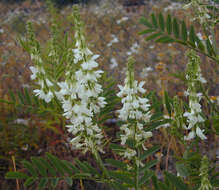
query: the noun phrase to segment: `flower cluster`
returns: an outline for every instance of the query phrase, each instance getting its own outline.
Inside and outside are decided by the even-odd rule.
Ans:
[[[66,81],[58,83],[60,90],[56,94],[57,98],[62,102],[62,106],[64,111],[64,116],[69,119],[71,124],[67,125],[68,131],[76,136],[70,141],[74,148],[78,149],[82,149],[85,151],[90,150],[94,152],[98,150],[103,152],[101,144],[103,136],[101,130],[95,122],[93,117],[106,105],[105,98],[100,96],[100,94],[103,90],[102,91],[102,86],[98,84],[98,80],[103,72],[100,70],[96,70],[98,64],[96,60],[99,56],[94,54],[87,48],[84,37],[82,24],[80,20],[78,10],[75,8],[74,12],[75,30],[76,48],[71,51],[74,55],[74,59],[75,73],[66,72]]]
[[[128,63],[128,67],[125,80],[125,86],[123,86],[119,85],[120,92],[116,95],[122,98],[122,102],[123,106],[122,109],[118,110],[119,116],[119,118],[128,123],[121,126],[121,130],[125,132],[121,136],[121,144],[124,145],[128,139],[132,139],[136,142],[134,146],[139,147],[140,144],[144,147],[144,143],[146,139],[152,136],[152,134],[153,133],[144,131],[143,126],[143,122],[145,122],[149,121],[151,114],[150,116],[149,106],[150,108],[149,100],[146,98],[142,98],[137,94],[140,93],[142,94],[145,93],[145,89],[143,88],[144,82],[142,82],[138,83],[134,78],[134,73],[133,66],[134,62],[133,58],[129,58]],[[136,151],[131,149],[126,149],[128,150],[124,153],[124,157],[131,158],[135,156],[136,155]]]
[[[45,100],[47,103],[51,101],[51,100],[54,96],[51,90],[51,88],[53,85],[53,83],[45,76],[47,76],[43,66],[43,62],[40,54],[40,50],[39,45],[35,38],[33,31],[32,26],[30,22],[28,22],[27,26],[28,38],[30,45],[30,52],[31,60],[34,62],[35,66],[31,66],[30,69],[32,73],[31,75],[31,79],[36,81],[40,88],[33,91],[37,97],[38,96],[41,99]]]
[[[186,77],[188,84],[187,94],[189,97],[189,105],[190,111],[184,113],[184,117],[186,117],[187,118],[188,126],[183,125],[186,130],[191,130],[188,135],[184,137],[185,140],[189,140],[194,139],[196,135],[202,139],[203,140],[207,139],[207,137],[203,134],[204,130],[200,129],[199,125],[205,121],[201,113],[202,112],[200,103],[199,102],[201,98],[201,94],[196,92],[196,88],[198,83],[206,83],[206,80],[202,77],[201,73],[200,64],[200,57],[196,55],[196,53],[192,50],[187,53],[187,57],[189,58],[189,61],[187,65],[186,76]]]
[[[193,16],[193,20],[198,20],[200,24],[207,28],[211,27],[217,22],[213,19],[212,19],[209,13],[208,7],[209,5],[209,1],[207,0],[190,0],[192,1],[188,4],[184,6],[185,9],[192,8],[193,11],[195,15]]]

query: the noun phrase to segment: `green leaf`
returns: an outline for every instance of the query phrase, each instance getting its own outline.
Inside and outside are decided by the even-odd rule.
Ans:
[[[91,174],[89,173],[77,173],[79,174],[75,174],[74,177],[80,179],[86,179],[91,177]]]
[[[140,23],[150,28],[153,28],[152,24],[144,17],[141,17],[139,21]]]
[[[35,96],[34,95],[33,99],[36,106],[39,107],[39,101],[37,97]]]
[[[150,120],[152,121],[155,120],[159,120],[163,118],[163,112],[156,112],[151,116]]]
[[[165,23],[164,18],[162,14],[163,13],[159,13],[159,25],[161,30],[164,31],[165,31]]]
[[[41,176],[46,177],[47,175],[46,169],[39,159],[36,157],[31,157],[32,162],[35,167],[35,169],[36,167],[39,172]]]
[[[63,160],[62,159],[62,163],[71,168],[74,173],[80,173],[80,170],[71,163],[67,161]]]
[[[183,182],[181,179],[170,173],[166,172],[164,173],[167,178],[171,183],[172,184],[178,189],[176,190],[187,190],[188,188],[189,187],[185,184]]]
[[[172,25],[171,16],[168,14],[166,22],[166,28],[169,35],[172,33]]]
[[[191,25],[189,35],[189,39],[192,46],[195,47],[195,34],[194,27],[195,26]]]
[[[200,40],[198,36],[195,36],[195,40],[197,43],[198,49],[202,51],[205,51],[205,47],[201,40]]]
[[[146,129],[147,131],[151,131],[155,129],[161,125],[172,122],[172,120],[170,119],[164,119],[162,120],[149,123],[147,128]]]
[[[53,176],[56,176],[56,170],[51,166],[49,162],[48,163],[45,159],[41,158],[38,158],[44,166],[48,171],[49,174]]]
[[[29,94],[27,88],[24,88],[24,92],[26,97],[25,99],[26,99],[28,104],[31,104],[31,99]]]
[[[207,50],[210,55],[214,55],[215,56],[216,55],[214,51],[214,49],[209,39],[209,37],[206,41]]]
[[[130,177],[133,176],[129,173],[122,171],[109,171],[109,175],[114,179],[119,181],[122,182],[126,183],[134,187],[134,183],[135,184],[132,178]]]
[[[144,184],[146,183],[144,182],[146,182],[155,174],[152,172],[148,172],[139,180],[139,184],[140,186]]]
[[[29,179],[28,177],[24,183],[24,186],[29,186],[33,184],[36,180],[38,178],[33,177],[29,177]]]
[[[170,99],[167,92],[165,90],[164,95],[164,96],[166,108],[168,112],[169,116],[171,116],[171,104]]]
[[[187,41],[187,29],[186,25],[184,21],[182,21],[182,26],[181,24],[182,29],[181,27],[182,35],[182,37],[183,41]]]
[[[175,40],[168,36],[163,36],[159,38],[154,42],[161,43],[171,43],[175,41]]]
[[[38,190],[41,190],[45,188],[48,182],[48,179],[46,178],[42,178],[39,183],[38,188]]]
[[[175,37],[178,38],[179,38],[179,25],[176,18],[174,18],[173,21],[173,32]]]
[[[9,91],[10,97],[13,103],[16,103],[16,99],[14,94],[9,88]]]
[[[89,163],[84,161],[83,164],[89,169],[90,173],[94,175],[95,176],[99,176],[100,175],[98,171],[96,170],[98,169],[96,169],[89,164]]]
[[[127,168],[127,164],[126,164],[123,162],[118,160],[110,159],[106,159],[105,161],[109,164],[117,168],[123,169],[122,170]]]
[[[187,45],[191,43],[189,41],[185,42],[181,40],[175,40],[175,42],[176,42],[183,45],[187,46],[189,46]]]
[[[151,28],[144,30],[138,33],[140,35],[151,33],[155,31],[154,29],[149,29]]]
[[[154,166],[158,163],[158,160],[152,160],[148,162],[147,162],[144,167],[140,169],[140,173],[143,173],[147,170]]]
[[[57,185],[59,181],[59,178],[55,178],[51,179],[51,184],[54,189]]]
[[[24,98],[21,92],[19,90],[18,92],[18,96],[21,104],[24,104]]]
[[[75,159],[75,162],[81,170],[85,173],[90,173],[89,169],[86,167],[86,165],[79,160],[77,159]]]
[[[160,146],[158,145],[156,145],[151,148],[147,150],[140,156],[140,160],[144,160],[145,159],[149,156],[150,156],[156,152],[160,149]]]
[[[10,102],[6,100],[2,99],[0,99],[0,102],[8,104],[14,104],[14,102]]]
[[[23,173],[19,172],[8,172],[6,175],[6,179],[25,179],[29,177],[29,176]]]
[[[156,17],[154,13],[151,14],[152,23],[154,27],[155,28],[159,27],[158,26]]]
[[[51,153],[46,153],[46,155],[48,159],[53,165],[58,172],[60,172],[61,175],[64,176],[65,170],[64,172],[61,162],[60,164],[61,160],[60,160],[56,157],[50,154]]]
[[[159,32],[152,34],[145,38],[146,41],[148,41],[156,38],[161,35],[163,34]]]
[[[152,182],[155,189],[156,190],[161,190],[158,185],[158,181],[156,176],[154,174],[152,177]]]
[[[176,168],[177,172],[181,175],[180,176],[184,177],[188,177],[189,176],[189,172],[186,167],[183,163],[176,163]]]
[[[61,164],[64,171],[70,175],[74,175],[72,174],[77,171],[78,173],[79,171],[76,167],[72,167],[71,163],[69,163],[69,162],[65,160],[61,160]]]
[[[32,176],[37,177],[38,175],[36,170],[31,163],[25,160],[23,160],[22,163],[23,165],[28,171]]]
[[[210,184],[211,183],[213,187],[219,187],[219,179],[212,179],[214,180],[210,180]]]
[[[126,149],[123,147],[117,144],[111,143],[109,147],[111,147],[109,148],[116,152],[125,152]]]

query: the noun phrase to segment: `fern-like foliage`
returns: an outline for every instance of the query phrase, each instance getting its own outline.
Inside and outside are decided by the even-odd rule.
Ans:
[[[191,27],[186,26],[185,21],[181,21],[174,17],[168,14],[165,19],[162,13],[156,14],[152,13],[151,15],[151,19],[149,20],[144,17],[140,18],[140,23],[145,25],[148,28],[138,34],[142,34],[140,35],[148,34],[148,35],[145,40],[147,41],[151,40],[155,40],[155,42],[162,43],[173,43],[175,42],[183,45],[207,56],[218,63],[219,63],[219,59],[216,51],[208,35],[205,40],[202,40],[196,35],[195,30],[193,25],[189,26]]]
[[[190,186],[190,188],[186,183],[185,184],[181,178],[174,175],[168,172],[164,172],[164,181],[162,182],[158,180],[156,176],[153,176],[152,179],[153,185],[155,189],[156,190],[194,190],[197,188],[194,188]]]
[[[11,90],[9,90],[9,95],[8,100],[2,99],[0,99],[0,103],[4,103],[14,108],[15,112],[21,112],[21,111],[26,114],[37,114],[41,116],[47,114],[49,114],[55,116],[61,116],[62,112],[62,110],[60,105],[57,100],[56,102],[55,100],[49,103],[47,103],[43,100],[38,99],[38,98],[31,93],[27,88],[22,89],[24,90],[18,90],[16,93]]]
[[[101,172],[99,169],[95,168],[85,161],[82,162],[77,159],[74,159],[74,165],[70,162],[65,160],[61,160],[55,156],[47,152],[45,157],[31,157],[31,161],[22,160],[23,167],[25,171],[8,172],[5,177],[8,179],[18,179],[25,180],[24,186],[29,188],[32,187],[37,187],[37,189],[55,188],[59,182],[64,180],[68,185],[72,186],[74,180],[85,179],[107,184],[114,184],[113,188],[117,190],[121,189],[127,190],[130,188],[134,188],[136,181],[135,177],[136,169],[132,167],[132,163],[126,163],[122,161],[113,159],[106,159],[104,166],[110,166],[111,170],[107,169],[109,176],[105,176],[104,172]],[[151,160],[140,167],[138,179],[138,183],[141,188],[145,187],[145,185],[149,183],[150,178],[154,175],[154,171],[149,170],[157,164],[157,160]],[[161,148],[156,145],[141,154],[140,161],[144,162],[148,157],[152,155]],[[116,144],[110,144],[110,148],[116,153],[124,151],[124,147]]]
[[[65,180],[68,185],[72,186],[74,180],[83,179],[99,181],[103,181],[101,173],[96,169],[86,162],[82,162],[76,159],[75,160],[75,165],[68,161],[59,159],[55,156],[49,153],[46,153],[46,158],[40,157],[32,157],[30,162],[25,160],[22,163],[27,172],[26,173],[22,172],[9,172],[5,175],[7,179],[21,179],[25,180],[24,186],[29,187],[34,186],[39,188],[37,189],[45,189],[49,187],[55,188],[61,180]]]
[[[154,172],[150,169],[153,168],[158,162],[158,160],[152,160],[145,163],[146,162],[143,162],[160,149],[160,146],[156,145],[141,153],[139,162],[140,161],[145,164],[141,165],[140,164],[140,169],[138,172],[135,167],[132,166],[133,163],[129,162],[130,163],[126,163],[123,161],[121,161],[113,159],[107,159],[104,161],[116,170],[109,171],[109,174],[113,181],[114,179],[114,183],[118,189],[127,190],[130,188],[135,188],[135,184],[138,183],[138,186],[142,188],[146,187],[146,186],[149,182],[150,178],[154,175]],[[112,143],[111,142],[110,147],[115,153],[120,154],[120,153],[125,151],[125,149],[123,146],[116,144]],[[138,175],[138,179],[136,179],[137,173],[139,173]],[[129,145],[131,146],[131,142]]]

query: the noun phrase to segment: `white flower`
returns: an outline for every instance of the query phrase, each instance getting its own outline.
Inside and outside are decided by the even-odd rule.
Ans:
[[[197,126],[196,131],[197,136],[199,136],[202,140],[206,140],[208,138],[203,134],[204,130],[202,130],[198,127]]]
[[[187,135],[189,136],[184,136],[184,140],[188,141],[194,139],[196,135],[194,131],[192,131]]]
[[[142,131],[144,132],[141,134],[143,134],[143,138],[146,139],[147,139],[153,136],[152,132],[146,132]]]
[[[110,61],[112,64],[110,65],[110,69],[113,69],[118,66],[118,64],[115,58],[111,58]]]
[[[189,140],[193,139],[196,135],[202,139],[203,140],[207,138],[203,133],[203,129],[202,131],[199,127],[199,125],[205,121],[201,114],[202,110],[201,108],[201,104],[198,102],[200,101],[202,97],[202,93],[197,93],[196,90],[197,83],[198,81],[204,83],[207,81],[201,76],[200,61],[200,57],[196,55],[197,54],[193,51],[189,51],[187,54],[189,61],[187,65],[186,77],[188,81],[188,86],[187,93],[189,97],[189,105],[190,111],[187,111],[182,115],[187,118],[187,121],[188,125],[183,125],[183,128],[187,130],[192,130],[187,137],[184,137],[185,140]]]
[[[79,61],[83,59],[83,57],[81,51],[78,49],[74,49],[72,50],[74,54],[74,63],[78,63]]]
[[[32,91],[37,95],[35,96],[39,96],[39,98],[45,100],[47,103],[50,102],[53,97],[54,97],[52,92],[50,91],[47,93],[46,94],[43,90],[39,89],[36,89]]]
[[[198,80],[202,83],[207,83],[206,79],[204,78],[205,77],[199,76]]]
[[[89,62],[85,62],[81,64],[82,68],[82,69],[87,70],[92,70],[92,69],[97,67],[98,65],[98,64],[95,60],[97,57],[96,56],[100,57],[98,56],[100,55],[95,55],[89,60],[87,61]]]
[[[39,63],[42,63],[43,62],[41,58],[38,54],[35,54],[31,53],[30,57],[31,55],[31,60],[35,61]]]
[[[48,79],[46,79],[46,83],[48,87],[49,87],[53,86],[52,82]]]
[[[37,78],[37,74],[39,71],[36,67],[32,66],[29,67],[32,72],[31,79],[34,80]]]
[[[136,155],[136,151],[129,148],[128,147],[124,153],[124,157],[130,159]]]
[[[84,153],[88,150],[93,151],[99,151],[103,152],[102,140],[103,138],[102,131],[96,123],[96,120],[93,118],[106,104],[105,98],[100,96],[103,90],[101,85],[97,83],[103,71],[95,69],[99,66],[96,60],[100,55],[94,55],[86,46],[85,39],[80,29],[76,28],[75,36],[76,40],[76,48],[71,51],[74,55],[74,62],[77,66],[77,70],[75,72],[73,76],[69,76],[70,72],[66,72],[67,79],[63,82],[58,83],[60,90],[55,93],[58,99],[61,100],[64,112],[63,116],[70,120],[70,124],[66,126],[68,128],[68,132],[72,133],[75,137],[71,141],[72,146],[77,149],[82,149]],[[78,21],[76,18],[76,25]]]
[[[121,145],[125,145],[127,140],[130,139],[134,139],[136,143],[136,146],[142,145],[142,147],[144,147],[144,143],[146,139],[152,136],[152,132],[145,132],[143,128],[143,124],[140,122],[147,122],[149,121],[151,116],[149,110],[150,105],[148,102],[150,101],[146,98],[142,98],[138,95],[147,91],[143,88],[144,82],[142,82],[138,83],[138,82],[134,80],[134,73],[130,65],[132,60],[129,60],[128,65],[128,67],[125,80],[125,84],[124,86],[118,85],[120,92],[116,94],[123,99],[121,101],[123,105],[122,108],[117,112],[119,113],[118,117],[124,121],[125,121],[129,124],[122,125],[120,128],[124,133],[120,135],[121,139]],[[136,152],[133,150],[128,148],[123,155],[129,159],[135,156]],[[129,120],[133,120],[136,122],[134,123],[130,122]]]

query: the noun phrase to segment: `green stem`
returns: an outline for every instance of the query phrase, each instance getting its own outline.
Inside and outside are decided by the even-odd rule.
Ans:
[[[212,36],[212,42],[214,50],[216,54],[216,58],[218,59],[219,58],[218,55],[219,57],[218,48],[217,47],[215,34],[214,29],[210,29],[212,30],[210,31]]]
[[[137,156],[135,164],[136,162],[136,172],[135,179],[136,177],[135,182],[135,190],[139,190],[139,164],[140,152],[138,147],[137,150]]]

